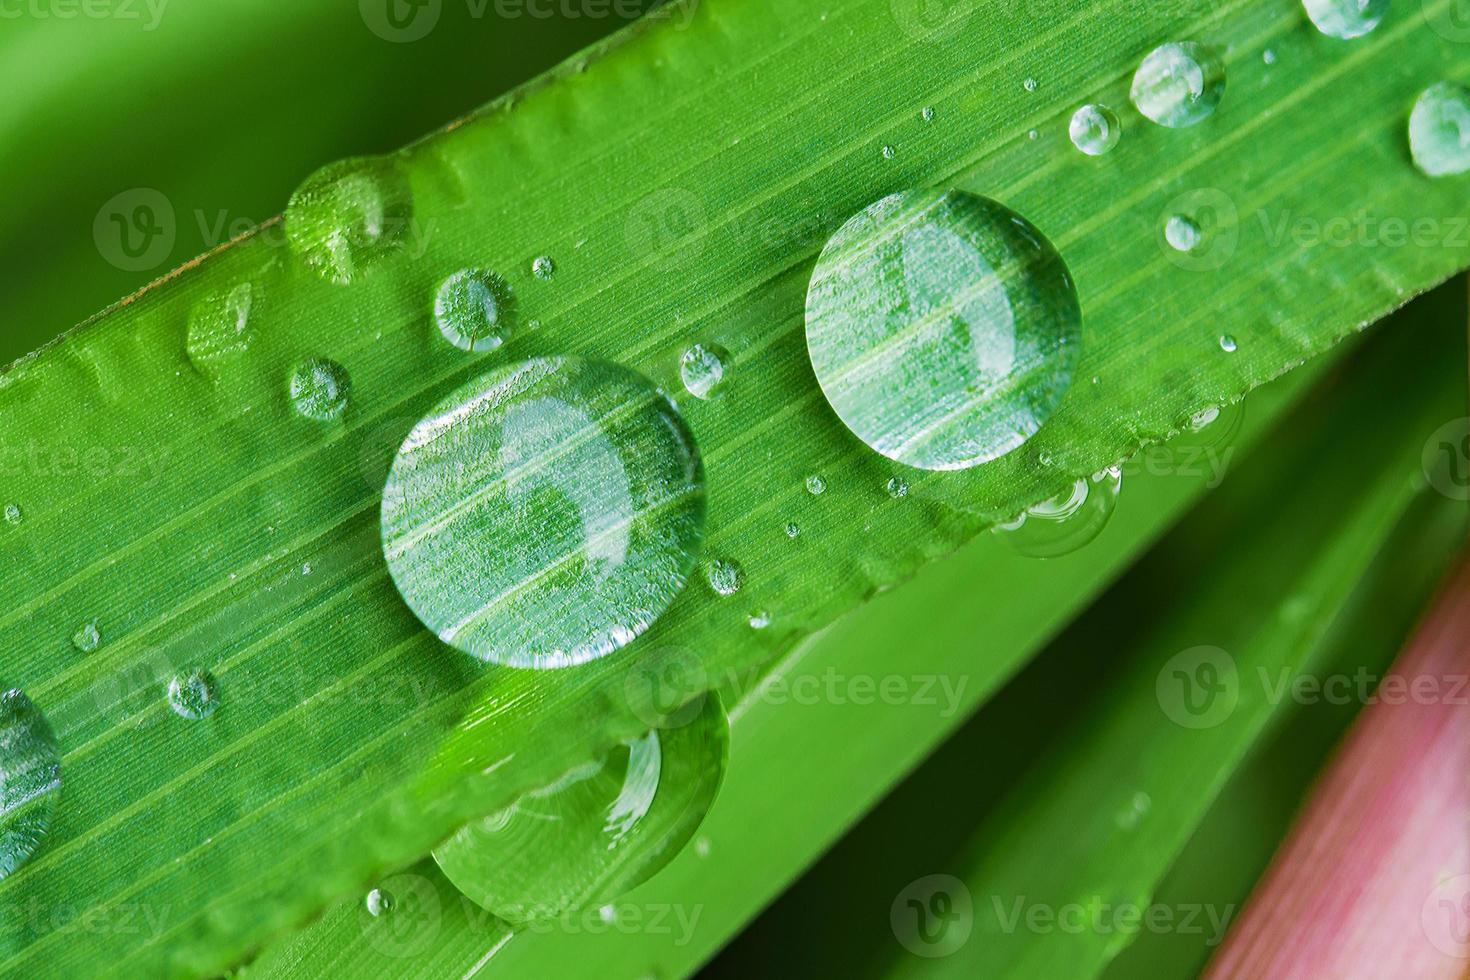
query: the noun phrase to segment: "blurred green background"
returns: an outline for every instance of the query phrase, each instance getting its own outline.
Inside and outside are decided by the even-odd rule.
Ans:
[[[178,266],[281,212],[293,188],[317,166],[340,157],[396,149],[499,95],[619,28],[652,5],[648,0],[616,0],[600,18],[591,4],[573,19],[540,0],[236,0],[99,0],[91,5],[46,3],[0,21],[0,159],[5,167],[7,214],[0,228],[0,262],[9,271],[0,308],[0,365],[5,365]]]

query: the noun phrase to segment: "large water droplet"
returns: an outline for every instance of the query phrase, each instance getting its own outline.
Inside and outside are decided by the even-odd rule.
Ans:
[[[12,874],[34,853],[46,836],[56,807],[61,782],[59,749],[53,732],[39,709],[20,690],[9,690],[0,695],[0,880]]]
[[[1029,557],[1052,558],[1075,551],[1095,539],[1106,525],[1114,510],[1121,485],[1121,471],[1114,467],[1077,480],[1070,488],[1029,508],[1014,520],[997,526],[996,531],[1014,550]]]
[[[1076,290],[1064,262],[1044,236],[1025,219],[994,201],[963,192],[911,191],[885,197],[848,220],[827,243],[817,263],[807,296],[806,331],[812,365],[826,398],[848,428],[874,450],[901,463],[932,470],[961,469],[991,460],[1022,445],[1050,417],[1069,385],[1080,352],[1081,320]]]
[[[346,371],[340,364],[328,359],[317,358],[301,363],[293,372],[289,381],[289,393],[294,410],[303,417],[317,421],[329,421],[340,417],[346,409],[350,391],[350,380]]]
[[[351,284],[407,242],[413,211],[410,186],[396,159],[388,157],[360,157],[327,164],[307,178],[291,197],[284,214],[285,234],[293,252],[317,274],[337,284]]]
[[[191,720],[199,720],[211,715],[218,709],[218,694],[215,679],[208,670],[194,669],[184,674],[176,675],[170,680],[167,691],[167,698],[171,709],[179,716]]]
[[[723,710],[714,694],[708,696],[692,721],[680,727],[655,730],[613,749],[595,762],[575,769],[544,789],[525,796],[509,808],[466,827],[433,853],[449,880],[470,899],[503,919],[517,923],[544,921],[572,912],[606,905],[665,866],[693,837],[718,791],[725,764],[728,734]]]
[[[728,350],[715,343],[700,343],[692,346],[683,353],[680,362],[680,375],[685,388],[694,396],[703,400],[713,398],[724,380],[729,360]]]
[[[1131,98],[1140,112],[1155,123],[1172,128],[1187,127],[1198,123],[1212,114],[1220,102],[1225,86],[1225,64],[1215,50],[1199,43],[1186,41],[1161,45],[1144,58],[1132,81]]]
[[[186,342],[186,352],[192,364],[201,371],[207,371],[219,363],[244,353],[250,346],[253,336],[249,321],[253,297],[253,286],[248,282],[242,282],[227,291],[206,296],[193,307],[190,314]]]
[[[1303,0],[1303,5],[1310,19],[1320,32],[1328,36],[1341,39],[1351,39],[1367,34],[1376,28],[1388,12],[1391,0]]]
[[[1440,82],[1423,91],[1414,105],[1409,122],[1409,141],[1414,164],[1428,176],[1454,175],[1470,171],[1470,90],[1455,83]]]
[[[523,667],[557,667],[581,663],[617,650],[644,631],[684,587],[703,541],[705,503],[703,470],[692,435],[670,400],[641,375],[615,364],[571,358],[527,360],[486,373],[445,397],[410,433],[393,461],[382,503],[383,542],[388,568],[408,606],[444,641],[483,660]]]
[[[435,320],[442,335],[457,348],[468,351],[482,352],[496,349],[508,340],[512,329],[512,306],[509,286],[501,277],[486,269],[464,269],[453,274],[443,281],[437,290],[434,306]]]
[[[1121,123],[1116,113],[1104,104],[1089,104],[1081,107],[1072,116],[1069,127],[1069,135],[1074,145],[1085,154],[1095,156],[1107,153],[1117,145],[1121,137]]]

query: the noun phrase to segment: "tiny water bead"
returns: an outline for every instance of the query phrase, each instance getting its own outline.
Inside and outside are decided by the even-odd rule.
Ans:
[[[909,489],[909,484],[904,478],[897,476],[893,476],[887,481],[885,489],[890,497],[894,499],[901,499],[907,496]]]
[[[53,818],[61,784],[59,747],[51,727],[40,710],[19,689],[0,693],[0,880],[8,877],[27,861],[45,839]]]
[[[730,356],[724,348],[715,343],[697,343],[686,350],[680,357],[680,374],[683,385],[692,395],[702,400],[712,399],[724,381]]]
[[[935,116],[935,111],[932,106],[925,106],[921,112],[921,118],[926,122],[932,122]]]
[[[1028,92],[1035,92],[1038,87],[1037,79],[1028,77],[1023,82],[1023,88]]]
[[[1218,343],[1221,350],[1227,353],[1232,353],[1236,351],[1238,346],[1237,342],[1233,336],[1226,334],[1219,337]]]
[[[743,568],[738,562],[732,559],[721,558],[712,560],[706,566],[706,579],[711,590],[720,596],[727,597],[736,594],[744,586],[745,576]]]
[[[369,914],[374,917],[379,917],[392,911],[395,903],[392,895],[384,889],[374,888],[366,896],[365,905]]]
[[[204,372],[219,363],[243,354],[250,347],[253,337],[249,319],[255,293],[251,283],[243,282],[224,292],[207,296],[192,308],[187,328],[186,353],[194,367]]]
[[[1082,106],[1073,114],[1069,126],[1069,135],[1075,147],[1086,155],[1097,156],[1105,154],[1117,146],[1121,137],[1121,123],[1116,113],[1106,105],[1094,103]]]
[[[1384,18],[1390,6],[1390,0],[1302,0],[1306,13],[1314,25],[1322,34],[1339,39],[1353,39],[1364,35],[1374,30]]]
[[[443,399],[411,431],[392,462],[382,503],[383,545],[388,569],[408,607],[445,642],[484,661],[522,667],[560,667],[583,663],[617,650],[645,631],[684,587],[703,543],[705,500],[703,468],[692,434],[668,397],[638,373],[610,362],[547,357],[507,365],[472,380]]]
[[[814,474],[806,477],[804,482],[805,488],[810,495],[818,496],[824,493],[827,487],[825,479],[819,475]]]
[[[397,160],[390,157],[359,157],[328,164],[307,178],[292,196],[284,213],[285,236],[292,250],[310,269],[331,282],[345,285],[359,280],[374,266],[403,246],[407,241],[414,210],[408,181]]]
[[[1225,64],[1214,49],[1196,42],[1186,41],[1165,44],[1150,52],[1143,60],[1133,79],[1130,97],[1140,112],[1155,123],[1171,128],[1187,127],[1199,123],[1213,113],[1221,100],[1225,86]]]
[[[23,513],[19,505],[12,503],[7,503],[4,507],[3,512],[5,522],[12,526],[17,526],[21,524],[23,520]]]
[[[349,399],[350,379],[345,369],[334,360],[315,358],[298,365],[292,373],[289,382],[289,393],[293,408],[302,417],[316,421],[331,421],[343,415]]]
[[[800,528],[798,524],[794,522],[791,522],[786,525],[785,530],[786,536],[791,539],[796,539],[800,533]]]
[[[545,922],[571,912],[603,907],[660,870],[692,839],[720,788],[727,756],[728,728],[718,697],[710,694],[687,725],[653,731],[622,744],[490,817],[471,823],[434,852],[435,859],[450,881],[470,900],[511,923]]]
[[[75,632],[72,637],[73,646],[82,653],[92,653],[98,649],[102,641],[101,634],[96,620],[91,620],[82,624]]]
[[[1068,489],[1023,511],[1016,519],[997,526],[995,530],[1012,549],[1025,556],[1039,558],[1053,558],[1075,551],[1094,540],[1105,526],[1114,511],[1122,480],[1120,468],[1110,467],[1091,476],[1080,478]]]
[[[757,609],[751,613],[748,619],[749,626],[755,630],[763,630],[769,627],[772,621],[770,613],[763,609]]]
[[[978,465],[1015,449],[1039,429],[1063,398],[1080,353],[1081,315],[1073,279],[1053,246],[1026,219],[995,202],[963,191],[906,191],[882,198],[847,221],[826,244],[817,263],[807,295],[806,328],[809,356],[823,393],[842,422],[869,447],[894,461],[929,470],[954,470]]]
[[[891,145],[884,145],[881,150],[881,153],[884,159],[892,159],[895,154],[895,148]]]
[[[1164,232],[1165,238],[1171,247],[1180,252],[1191,252],[1202,242],[1203,233],[1198,224],[1190,218],[1183,215],[1172,215],[1166,220]]]
[[[555,273],[556,268],[553,259],[546,255],[540,255],[533,259],[531,267],[532,274],[539,280],[545,281],[551,279]]]
[[[213,714],[218,708],[217,686],[213,675],[207,670],[195,669],[183,674],[172,677],[167,688],[167,700],[174,713],[187,720],[201,720]]]
[[[455,272],[441,283],[436,293],[434,305],[435,320],[441,335],[454,346],[465,351],[484,352],[496,349],[509,339],[512,328],[512,301],[509,286],[500,276],[486,269],[472,268]]]
[[[1194,432],[1200,432],[1216,421],[1220,415],[1221,411],[1219,407],[1211,405],[1200,410],[1191,415],[1189,422],[1189,429]]]
[[[1423,91],[1414,105],[1409,122],[1409,142],[1414,163],[1425,174],[1432,177],[1460,174],[1470,171],[1470,90],[1455,83],[1440,82]]]

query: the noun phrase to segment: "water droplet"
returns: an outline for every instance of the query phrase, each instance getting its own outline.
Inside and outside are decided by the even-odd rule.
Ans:
[[[882,148],[881,153],[884,159],[892,159],[895,154],[895,150],[893,146],[889,145],[884,145]]]
[[[1226,334],[1220,336],[1218,342],[1221,349],[1227,353],[1234,353],[1237,349],[1237,342],[1233,336]]]
[[[730,355],[723,347],[712,343],[694,344],[682,354],[680,362],[680,375],[685,388],[696,397],[706,401],[713,398],[724,380]]]
[[[72,636],[73,646],[82,653],[92,653],[98,649],[102,640],[99,628],[96,620],[90,620],[79,627]]]
[[[1221,410],[1216,406],[1211,405],[1204,408],[1190,416],[1189,425],[1190,430],[1194,432],[1200,432],[1218,419]]]
[[[709,695],[689,724],[653,731],[616,747],[593,762],[574,769],[549,786],[526,795],[509,808],[467,826],[433,853],[449,881],[475,903],[512,923],[547,921],[571,912],[603,907],[665,866],[692,839],[720,787],[727,753],[728,727],[717,696]]]
[[[1432,177],[1460,174],[1470,171],[1470,90],[1455,83],[1440,82],[1425,90],[1415,103],[1409,120],[1409,142],[1414,163],[1424,173]]]
[[[890,497],[894,499],[901,499],[907,496],[909,489],[909,484],[904,478],[897,476],[893,476],[886,482],[886,490]]]
[[[931,106],[925,106],[921,112],[921,117],[926,122],[931,122],[935,116],[935,109]]]
[[[1035,92],[1038,87],[1037,79],[1028,77],[1023,82],[1024,89],[1028,92]]]
[[[360,157],[325,165],[305,180],[290,199],[284,215],[285,234],[293,252],[318,275],[337,284],[350,284],[369,272],[372,267],[402,247],[408,238],[413,210],[410,186],[396,159],[389,157]]]
[[[1390,0],[1303,0],[1303,5],[1309,18],[1319,31],[1325,35],[1340,39],[1352,39],[1366,34],[1374,30],[1386,15],[1390,5]]]
[[[7,503],[4,507],[4,518],[6,522],[12,526],[17,526],[21,524],[23,520],[23,514],[21,509],[16,503]]]
[[[249,318],[253,301],[253,286],[248,282],[242,282],[228,291],[210,295],[196,303],[190,313],[186,341],[186,352],[192,364],[201,371],[207,371],[219,363],[244,353],[249,347],[253,339]]]
[[[341,417],[347,405],[350,389],[350,379],[341,365],[329,359],[315,358],[298,365],[290,377],[289,392],[293,407],[300,416],[317,421],[329,421]]]
[[[1274,50],[1268,48],[1263,51],[1262,57],[1263,63],[1269,66],[1276,63],[1277,57]]]
[[[550,280],[555,273],[555,263],[548,255],[541,255],[534,258],[531,266],[531,270],[536,279],[544,281]]]
[[[1039,130],[1032,128],[1034,129],[1029,130],[1027,136],[1028,140],[1034,141],[1039,138]]]
[[[827,488],[826,480],[820,475],[813,474],[807,476],[804,482],[805,488],[810,495],[817,496],[823,494]]]
[[[1115,508],[1122,477],[1119,468],[1112,467],[1078,480],[1070,488],[1027,509],[1014,520],[997,526],[996,531],[1017,553],[1036,558],[1053,558],[1072,552],[1091,542],[1105,527]]]
[[[10,690],[0,695],[0,880],[8,877],[30,858],[46,837],[55,811],[61,782],[59,748],[51,728],[39,709],[20,690]]]
[[[520,667],[561,667],[585,662],[617,650],[647,629],[685,585],[702,544],[705,508],[703,467],[691,433],[671,401],[643,376],[616,364],[574,358],[527,360],[488,372],[448,395],[412,429],[393,462],[382,503],[383,544],[389,571],[408,606],[444,641],[483,660]]]
[[[847,221],[823,248],[806,298],[806,333],[813,369],[827,399],[847,427],[872,449],[901,463],[932,470],[962,469],[999,457],[1023,443],[1049,418],[1069,385],[1080,352],[1081,316],[1075,287],[1064,262],[1044,236],[1025,219],[996,202],[963,192],[909,191],[885,197]]]
[[[770,626],[772,621],[769,612],[763,609],[757,609],[750,614],[748,621],[751,628],[757,630],[763,630]]]
[[[796,539],[800,533],[800,529],[798,524],[794,522],[790,522],[786,525],[785,530],[786,536],[791,539]]]
[[[218,707],[218,698],[215,680],[211,673],[202,669],[194,669],[183,675],[176,675],[169,681],[167,697],[170,708],[180,717],[191,720],[200,720],[213,714]]]
[[[1164,234],[1166,240],[1171,247],[1180,252],[1190,252],[1198,246],[1204,237],[1202,231],[1196,222],[1185,215],[1170,215],[1165,224]]]
[[[701,836],[695,843],[694,849],[697,856],[701,858],[709,857],[712,848],[710,840]]]
[[[1076,148],[1087,155],[1098,156],[1109,152],[1119,143],[1121,136],[1121,123],[1116,113],[1106,105],[1095,103],[1082,106],[1072,116],[1069,127],[1070,138]]]
[[[1138,826],[1142,819],[1151,810],[1152,800],[1149,794],[1141,790],[1133,794],[1126,807],[1117,814],[1116,822],[1120,829],[1130,830]]]
[[[718,558],[708,562],[705,569],[707,582],[712,591],[721,596],[726,597],[736,594],[744,585],[745,577],[742,566],[736,561],[732,559]]]
[[[1161,45],[1147,55],[1134,76],[1130,98],[1142,114],[1157,124],[1172,128],[1180,128],[1197,124],[1212,114],[1220,102],[1225,86],[1225,64],[1215,50],[1202,44],[1188,41]]]
[[[394,899],[390,893],[380,888],[374,888],[366,896],[365,905],[369,914],[376,918],[392,911],[394,907]]]
[[[453,274],[443,281],[436,292],[434,307],[435,319],[439,330],[446,340],[461,350],[481,352],[497,349],[509,339],[512,327],[512,299],[509,285],[496,273],[484,269],[464,269]]]

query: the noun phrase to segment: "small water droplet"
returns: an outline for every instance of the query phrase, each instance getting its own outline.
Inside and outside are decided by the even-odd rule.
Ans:
[[[486,269],[464,269],[453,274],[443,281],[435,294],[434,313],[438,329],[445,339],[461,350],[481,352],[497,349],[509,339],[512,327],[512,301],[510,288],[503,278]]]
[[[21,524],[23,520],[23,513],[20,507],[14,503],[7,503],[4,507],[4,518],[7,524],[13,526],[17,526]]]
[[[362,157],[339,161],[322,167],[305,180],[289,200],[284,217],[285,234],[292,251],[319,276],[339,284],[350,284],[365,275],[370,269],[406,244],[414,211],[408,181],[395,157]]]
[[[30,858],[47,836],[57,803],[61,781],[59,748],[51,727],[39,709],[20,690],[9,690],[0,695],[0,880],[8,877]]]
[[[1166,240],[1171,247],[1180,252],[1190,252],[1200,244],[1204,236],[1198,224],[1189,217],[1177,214],[1169,216],[1165,224],[1164,234]]]
[[[102,640],[97,620],[90,620],[79,627],[73,635],[72,642],[75,648],[82,653],[91,653],[97,650],[101,644]]]
[[[736,594],[744,585],[745,575],[742,567],[736,560],[725,558],[719,558],[708,561],[705,569],[707,582],[710,588],[719,596],[726,597]]]
[[[932,122],[935,116],[935,109],[931,106],[927,106],[922,109],[921,114],[922,119],[926,122]]]
[[[702,858],[708,857],[711,852],[711,843],[708,838],[702,837],[695,842],[695,855]]]
[[[909,483],[903,478],[899,476],[893,476],[886,482],[886,489],[889,496],[894,499],[901,499],[907,496],[909,489]]]
[[[1039,139],[1039,131],[1033,128],[1027,132],[1027,138],[1032,141]]]
[[[799,525],[795,522],[790,522],[786,525],[785,530],[786,536],[791,539],[796,539],[800,533]]]
[[[963,469],[997,458],[1021,445],[1049,418],[1070,383],[1080,351],[1081,317],[1075,286],[1062,259],[1041,232],[1017,214],[991,200],[963,192],[909,191],[885,197],[851,218],[827,241],[813,273],[806,304],[806,333],[813,370],[829,403],[848,428],[872,449],[895,461],[931,470]]]
[[[1191,431],[1196,432],[1201,431],[1218,419],[1221,411],[1219,407],[1211,405],[1204,408],[1195,413],[1190,417],[1189,424]]]
[[[340,364],[328,359],[315,358],[298,365],[290,377],[289,392],[293,407],[300,416],[317,421],[329,421],[340,417],[345,411],[349,398],[350,380],[346,371]]]
[[[1161,45],[1147,55],[1134,76],[1130,98],[1142,114],[1157,124],[1172,128],[1180,128],[1197,124],[1212,114],[1220,102],[1225,86],[1225,64],[1215,50],[1199,43],[1186,41]]]
[[[730,356],[724,348],[715,343],[700,343],[692,346],[683,353],[680,360],[680,375],[686,390],[699,399],[706,400],[713,398],[724,381]]]
[[[1106,105],[1095,103],[1082,106],[1072,116],[1069,127],[1069,135],[1075,147],[1086,155],[1097,156],[1105,154],[1117,146],[1121,137],[1121,123],[1116,113]]]
[[[253,333],[249,321],[254,292],[251,283],[243,282],[227,291],[209,295],[195,304],[190,313],[186,341],[186,352],[192,364],[201,371],[207,371],[224,361],[241,355],[248,349],[253,339]]]
[[[821,475],[813,474],[806,477],[804,482],[805,488],[810,495],[817,496],[823,494],[827,488],[826,480]]]
[[[531,267],[532,274],[539,280],[545,281],[551,279],[555,273],[555,264],[551,257],[541,254],[533,259]]]
[[[1037,452],[1037,459],[1040,465],[1044,467],[1049,467],[1055,464],[1055,459],[1053,455],[1049,450],[1042,449]]]
[[[1460,174],[1470,171],[1470,90],[1455,83],[1440,82],[1425,90],[1415,103],[1409,120],[1409,142],[1414,163],[1425,174],[1432,177]]]
[[[191,720],[200,720],[213,714],[219,706],[215,680],[211,673],[202,669],[194,669],[183,675],[175,675],[168,684],[167,697],[170,708],[180,717]]]
[[[366,896],[365,905],[369,914],[376,918],[392,911],[394,907],[394,899],[390,893],[380,888],[374,888]]]
[[[1303,5],[1310,20],[1321,33],[1330,37],[1347,40],[1364,35],[1374,30],[1384,18],[1390,6],[1390,0],[1303,0]]]
[[[441,640],[482,660],[518,667],[555,668],[583,663],[618,650],[645,631],[683,588],[702,545],[705,509],[704,473],[692,434],[668,397],[641,375],[613,363],[576,358],[540,358],[491,370],[444,397],[409,433],[392,464],[382,502],[382,542],[389,571],[406,603]]]
[[[511,923],[545,922],[575,911],[604,908],[666,865],[693,839],[722,782],[728,747],[728,724],[718,697],[710,693],[688,723],[656,729],[620,745],[485,819],[472,822],[433,853],[447,878],[470,900]]]
[[[1220,336],[1218,342],[1221,349],[1227,353],[1234,353],[1237,349],[1237,342],[1233,336],[1226,334]]]
[[[1070,488],[1027,509],[1014,520],[998,525],[995,530],[1016,552],[1029,557],[1052,558],[1072,552],[1088,544],[1100,534],[1114,511],[1122,480],[1121,471],[1115,466],[1078,480]]]
[[[895,150],[893,146],[889,145],[884,145],[882,148],[881,153],[884,159],[892,159],[895,154]]]
[[[1274,50],[1268,48],[1263,51],[1262,57],[1263,63],[1269,66],[1276,63],[1277,57]]]
[[[304,563],[301,568],[301,574],[304,576],[308,576],[312,574],[312,565],[309,563]]]
[[[1024,89],[1028,92],[1035,92],[1038,87],[1038,81],[1034,78],[1028,77],[1023,82]]]
[[[750,614],[748,621],[751,628],[757,630],[763,630],[770,626],[772,621],[769,612],[763,609],[757,609]]]
[[[1138,826],[1142,819],[1151,810],[1152,800],[1149,794],[1139,790],[1133,795],[1124,809],[1117,814],[1116,822],[1120,829],[1131,830]]]

